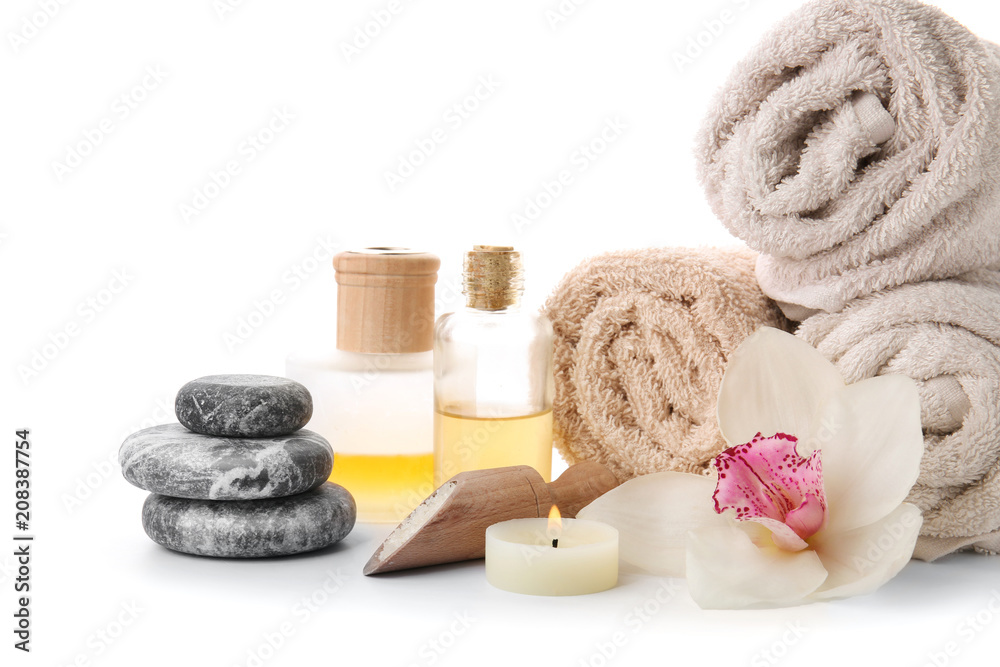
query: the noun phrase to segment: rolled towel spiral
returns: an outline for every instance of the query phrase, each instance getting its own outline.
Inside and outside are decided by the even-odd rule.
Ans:
[[[1000,268],[1000,46],[980,39],[939,9],[911,0],[813,0],[777,24],[733,71],[710,108],[698,141],[699,171],[710,205],[729,231],[760,253],[756,273],[764,293],[778,301],[790,319],[801,320],[816,312],[839,312],[850,299],[906,283],[952,277],[980,268]]]
[[[555,443],[568,463],[592,459],[609,467],[622,480],[664,470],[700,472],[726,445],[718,429],[715,411],[719,385],[730,354],[759,326],[788,327],[778,308],[761,293],[754,277],[754,253],[742,250],[664,248],[610,253],[587,260],[566,275],[550,297],[545,308],[554,328],[555,395],[554,408]]]

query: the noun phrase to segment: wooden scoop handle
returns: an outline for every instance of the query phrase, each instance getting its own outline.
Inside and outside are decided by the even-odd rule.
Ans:
[[[618,479],[608,468],[596,462],[586,461],[574,465],[567,469],[558,479],[547,485],[551,498],[551,504],[557,505],[562,516],[573,517],[584,507],[595,499],[619,485]],[[548,516],[550,507],[539,507],[539,516]]]
[[[619,485],[619,481],[611,471],[597,462],[586,461],[572,465],[555,481],[547,484],[535,469],[525,465],[466,472],[458,474],[452,479],[460,483],[462,501],[477,499],[477,509],[469,514],[490,519],[490,524],[512,518],[548,517],[552,505],[558,506],[561,516],[574,519],[578,511],[600,496]]]

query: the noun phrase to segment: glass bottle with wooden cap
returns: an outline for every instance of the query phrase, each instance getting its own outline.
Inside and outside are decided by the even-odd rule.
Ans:
[[[435,485],[439,485],[458,472],[514,465],[531,465],[549,482],[551,475],[552,445],[552,327],[545,315],[521,310],[520,301],[523,290],[523,269],[520,254],[509,246],[475,246],[464,258],[464,279],[465,309],[441,316],[434,328],[434,397]]]
[[[336,350],[325,356],[290,355],[286,365],[287,376],[304,384],[313,395],[314,413],[307,427],[328,438],[335,451],[331,480],[347,488],[357,500],[359,521],[396,523],[406,516],[433,490],[432,347],[435,286],[440,259],[432,254],[401,248],[382,247],[338,253],[333,260],[338,285]]]

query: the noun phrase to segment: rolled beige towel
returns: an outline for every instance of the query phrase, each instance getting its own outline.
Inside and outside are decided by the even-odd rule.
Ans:
[[[716,424],[716,403],[719,386],[729,355],[760,326],[787,328],[787,322],[774,304],[761,293],[754,277],[754,254],[746,250],[668,248],[608,253],[585,261],[563,279],[545,305],[555,331],[555,443],[570,464],[589,459],[605,464],[623,481],[642,474],[668,470],[699,472],[726,446]]]
[[[781,303],[788,317],[799,321],[816,311],[837,312],[851,299],[904,283],[952,277],[978,268],[1000,269],[1000,46],[982,40],[937,8],[910,0],[818,0],[808,3],[775,26],[734,70],[712,105],[701,133],[697,152],[700,174],[713,210],[731,232],[760,254],[756,272],[764,292]]]
[[[928,560],[968,547],[990,552],[1000,552],[1000,320],[1000,273],[980,270],[954,279],[906,285],[851,302],[842,313],[814,315],[801,324],[796,335],[811,343],[839,367],[848,383],[891,372],[906,375],[918,381],[926,446],[919,477],[909,499],[924,511],[924,523],[914,556]]]

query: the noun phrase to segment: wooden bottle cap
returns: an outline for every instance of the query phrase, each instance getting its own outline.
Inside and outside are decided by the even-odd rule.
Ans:
[[[337,310],[337,347],[345,351],[365,353],[414,353],[432,350],[435,287],[440,261],[436,255],[404,248],[376,247],[339,253],[332,259],[338,285]]]

